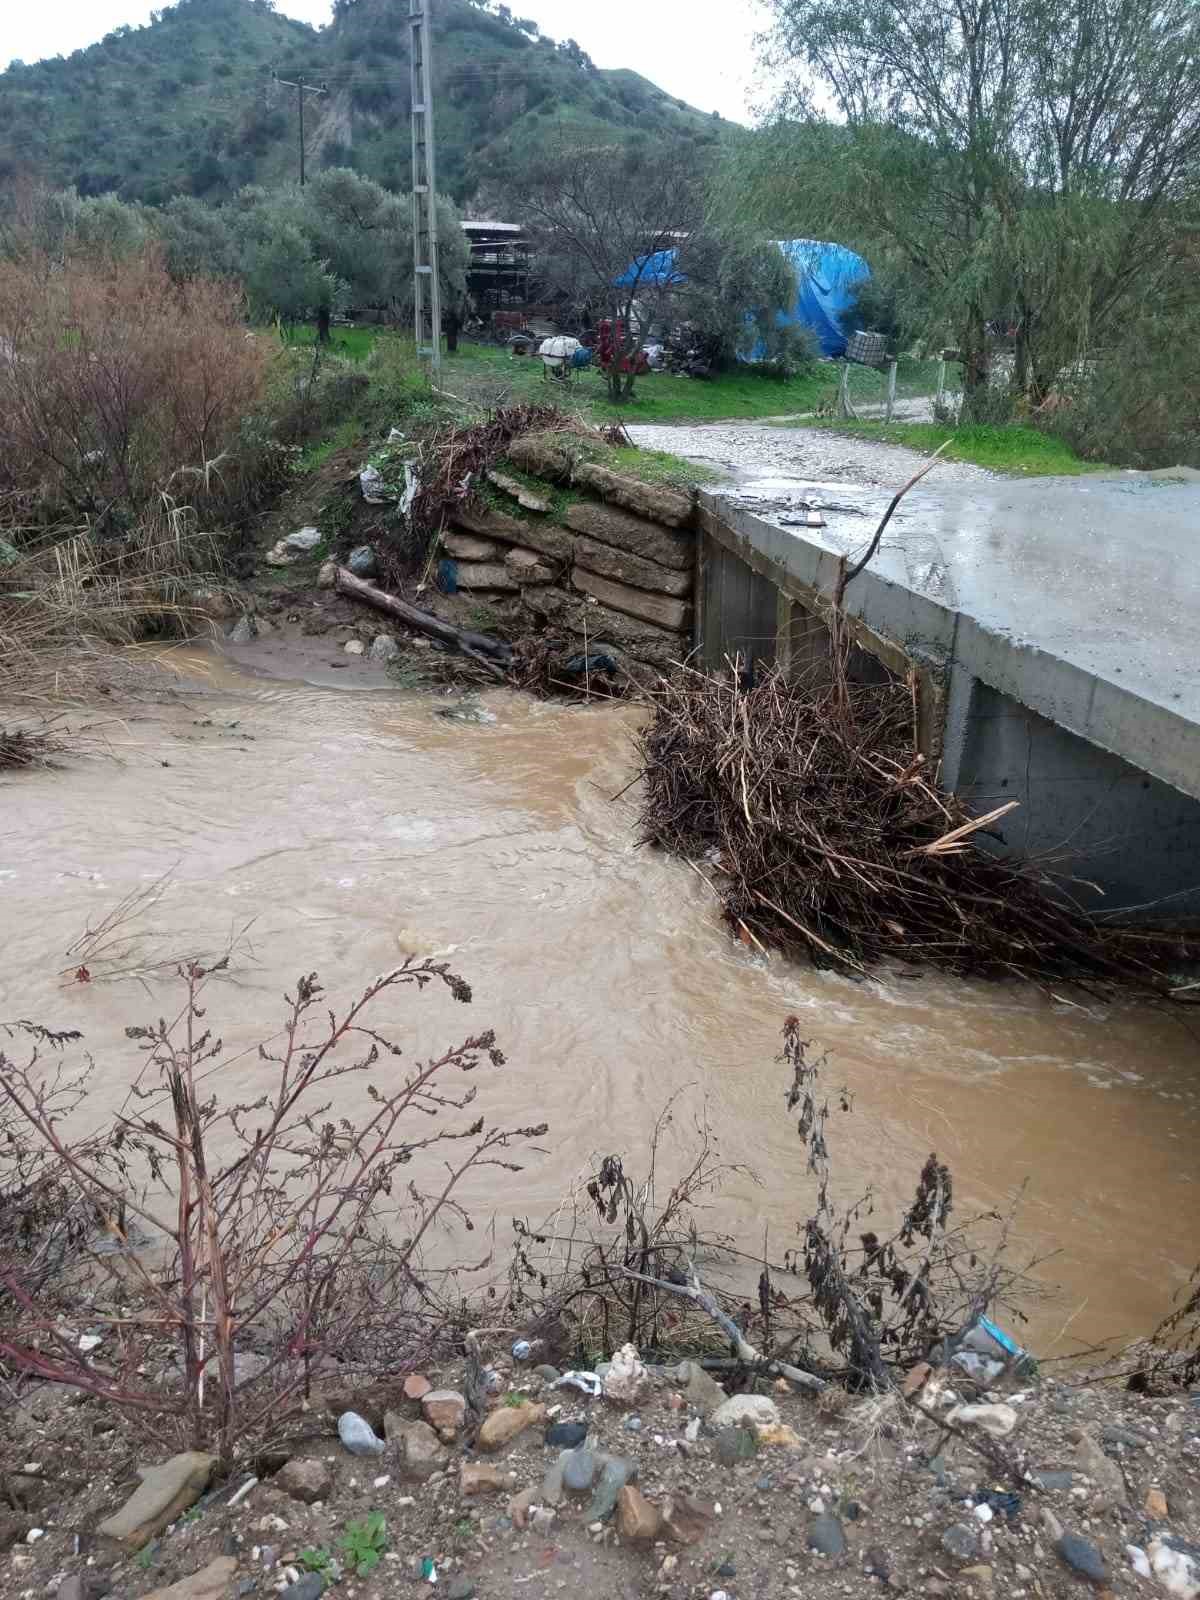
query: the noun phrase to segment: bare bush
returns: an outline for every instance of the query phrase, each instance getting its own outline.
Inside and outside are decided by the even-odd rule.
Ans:
[[[79,521],[120,532],[165,490],[183,503],[207,492],[243,417],[262,397],[269,352],[244,326],[241,290],[232,283],[202,277],[174,283],[156,252],[147,251],[126,260],[69,258],[53,268],[45,257],[0,262],[0,491],[7,503],[10,524]]]
[[[461,1079],[505,1061],[490,1031],[473,1035],[436,1056],[400,1067],[403,1050],[372,1021],[381,1000],[441,984],[464,1003],[470,988],[444,965],[411,961],[371,983],[343,1016],[324,1010],[316,975],[303,976],[288,999],[282,1029],[258,1048],[270,1081],[258,1098],[241,1104],[222,1094],[223,1045],[204,1021],[209,977],[225,967],[180,969],[185,998],[176,1017],[125,1030],[143,1056],[126,1109],[87,1143],[73,1142],[62,1127],[61,1091],[43,1073],[41,1054],[52,1035],[37,1030],[24,1060],[0,1053],[0,1099],[25,1146],[49,1162],[64,1190],[76,1194],[110,1248],[87,1250],[91,1268],[108,1279],[117,1309],[88,1319],[108,1332],[95,1356],[66,1331],[60,1308],[15,1252],[0,1266],[0,1358],[16,1371],[66,1383],[172,1429],[194,1448],[211,1443],[225,1460],[283,1424],[321,1375],[379,1376],[426,1355],[446,1322],[449,1295],[420,1263],[432,1230],[453,1220],[471,1226],[455,1195],[464,1175],[481,1167],[519,1171],[507,1152],[514,1141],[543,1134],[546,1128],[489,1128],[470,1109],[477,1091]],[[357,1119],[333,1113],[331,1101],[357,1085],[369,1106]],[[421,1155],[438,1157],[441,1173],[427,1190],[410,1173]]]

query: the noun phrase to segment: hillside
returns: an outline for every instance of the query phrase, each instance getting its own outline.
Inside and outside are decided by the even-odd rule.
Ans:
[[[298,174],[296,94],[274,80],[302,75],[328,91],[306,102],[307,166],[350,165],[393,188],[407,188],[409,155],[408,8],[404,0],[335,0],[334,20],[320,31],[277,14],[267,0],[180,0],[142,28],[120,28],[86,50],[32,64],[14,63],[0,75],[0,182],[26,177],[158,204],[181,192],[219,201],[246,183],[272,183]],[[487,179],[490,159],[502,148],[520,150],[564,127],[655,137],[671,130],[711,142],[722,124],[668,96],[636,72],[598,70],[572,40],[557,44],[502,6],[490,12],[477,0],[440,0],[434,24],[440,187],[462,202]]]

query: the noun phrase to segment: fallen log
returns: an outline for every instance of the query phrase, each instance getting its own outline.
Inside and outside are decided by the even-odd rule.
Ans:
[[[455,648],[479,664],[500,682],[508,682],[505,669],[512,661],[512,650],[508,644],[485,635],[461,629],[357,577],[343,566],[337,566],[335,574],[335,590],[365,602],[406,624]]]

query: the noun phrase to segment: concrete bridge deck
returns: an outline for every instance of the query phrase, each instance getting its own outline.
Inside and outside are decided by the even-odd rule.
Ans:
[[[1001,829],[1007,847],[1055,854],[1062,864],[1101,885],[1110,907],[1166,899],[1188,915],[1200,913],[1200,552],[1200,474],[1181,472],[1019,480],[989,477],[937,486],[936,469],[903,500],[871,565],[849,587],[846,610],[934,677],[939,702],[933,742],[946,786],[969,792],[980,807],[1016,797],[1023,805]],[[703,492],[701,508],[709,556],[697,623],[710,665],[730,646],[778,656],[787,622],[782,609],[770,652],[762,645],[772,588],[781,605],[819,606],[833,592],[842,555],[852,560],[864,550],[893,491],[790,477],[764,477]],[[740,594],[730,562],[746,568],[757,589]],[[819,507],[826,525],[816,530],[803,525],[807,506]]]

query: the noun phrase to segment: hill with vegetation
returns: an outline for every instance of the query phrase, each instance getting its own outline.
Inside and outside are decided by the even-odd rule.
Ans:
[[[277,14],[269,0],[177,0],[142,27],[120,27],[89,48],[31,64],[15,61],[0,76],[0,181],[31,180],[160,205],[179,193],[219,202],[248,183],[273,184],[299,176],[297,94],[276,79],[306,79],[326,92],[305,99],[307,167],[349,166],[395,190],[409,187],[409,10],[403,0],[335,0],[333,22],[321,31]],[[440,188],[461,202],[478,192],[496,158],[543,146],[558,130],[639,139],[681,134],[709,144],[720,136],[721,123],[670,97],[635,71],[598,69],[574,41],[554,42],[502,4],[492,8],[480,0],[441,0],[433,27]]]

